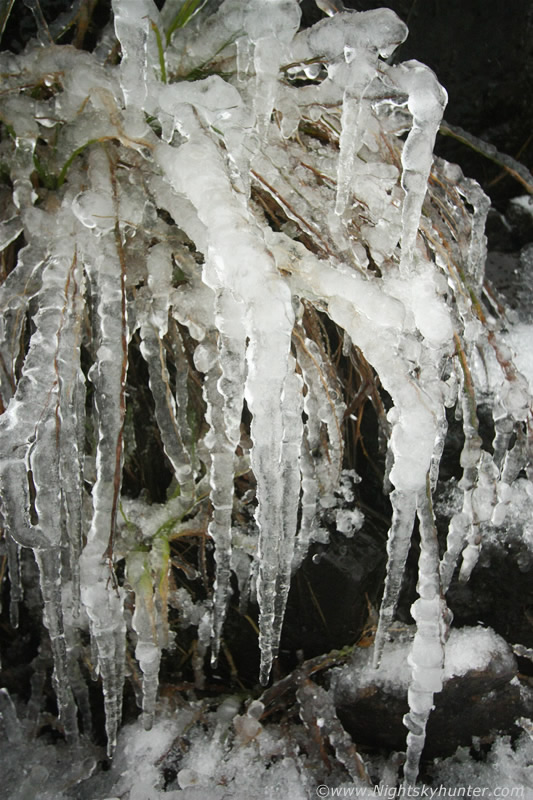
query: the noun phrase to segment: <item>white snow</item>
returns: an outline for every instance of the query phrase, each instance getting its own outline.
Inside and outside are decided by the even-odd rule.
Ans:
[[[506,642],[490,628],[476,627],[466,627],[459,629],[452,629],[445,648],[444,673],[445,680],[465,675],[469,671],[484,671],[493,659],[502,660],[509,660],[509,648]]]

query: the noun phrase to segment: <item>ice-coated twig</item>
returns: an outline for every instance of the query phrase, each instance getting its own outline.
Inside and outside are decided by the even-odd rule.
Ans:
[[[500,151],[493,145],[477,137],[458,126],[453,125],[443,120],[440,125],[439,132],[444,135],[451,136],[456,139],[463,142],[486,157],[502,167],[517,180],[521,183],[526,190],[531,194],[533,193],[533,176],[525,165],[508,155]]]
[[[363,759],[357,750],[349,735],[344,729],[337,715],[334,703],[330,694],[308,677],[302,681],[296,693],[299,706],[299,714],[304,724],[310,731],[315,739],[319,736],[327,739],[333,748],[337,759],[345,768],[356,785],[362,783],[372,787],[372,782]]]

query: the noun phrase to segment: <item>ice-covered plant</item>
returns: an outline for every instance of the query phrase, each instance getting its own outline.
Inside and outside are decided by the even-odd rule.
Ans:
[[[24,592],[20,574],[21,547],[32,549],[39,570],[44,620],[50,636],[59,713],[67,739],[77,739],[77,707],[86,708],[79,672],[84,627],[89,624],[93,668],[103,681],[109,753],[113,752],[121,714],[127,631],[133,631],[147,726],[155,710],[161,650],[169,644],[168,602],[179,603],[186,619],[198,625],[199,659],[209,644],[217,659],[233,574],[259,605],[260,678],[267,683],[279,642],[290,581],[312,542],[327,539],[323,516],[334,512],[352,403],[329,345],[333,332],[360,375],[370,375],[389,405],[379,419],[388,450],[386,484],[392,508],[387,571],[375,644],[376,667],[395,610],[416,517],[420,532],[419,597],[412,609],[417,628],[411,654],[406,782],[415,781],[433,696],[442,686],[443,648],[450,620],[444,597],[457,563],[465,580],[476,564],[484,524],[502,524],[512,485],[527,466],[531,416],[529,388],[498,339],[496,308],[482,305],[487,199],[477,185],[431,154],[447,97],[432,71],[416,61],[392,65],[390,56],[407,35],[407,27],[389,10],[335,13],[303,31],[297,0],[225,0],[212,15],[199,3],[169,1],[160,13],[151,0],[114,0],[113,23],[121,54],[109,29],[91,54],[67,46],[31,44],[22,55],[1,54],[2,222],[0,478],[5,549],[9,565],[12,624]],[[135,409],[135,388],[127,374],[140,356],[146,365],[154,417],[173,478],[165,503],[121,496],[124,455]],[[439,553],[432,503],[447,430],[447,408],[463,420],[463,509],[451,519],[446,551]],[[214,544],[215,574],[211,597],[198,604],[169,584],[172,543],[196,528]],[[481,443],[476,408],[482,395],[491,396],[495,434],[492,446]],[[339,529],[352,531],[361,514],[339,514]],[[247,475],[247,493],[235,485]]]

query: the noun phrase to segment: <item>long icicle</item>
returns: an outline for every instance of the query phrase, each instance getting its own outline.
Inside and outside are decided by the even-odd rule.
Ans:
[[[419,597],[412,606],[411,612],[416,622],[416,631],[409,657],[411,668],[411,679],[408,691],[409,712],[404,718],[404,723],[408,729],[406,761],[404,767],[404,782],[406,786],[413,786],[417,779],[421,755],[424,747],[427,721],[433,706],[434,694],[441,691],[443,682],[444,647],[451,619],[441,589],[439,574],[439,553],[437,535],[432,505],[430,476],[428,472],[426,488],[417,494],[417,512],[419,520],[420,540],[419,573],[417,587]]]
[[[113,570],[113,550],[121,482],[123,425],[125,414],[125,389],[128,335],[126,312],[125,266],[118,220],[118,208],[115,225],[108,223],[108,229],[99,236],[98,255],[94,257],[94,233],[87,233],[82,241],[82,253],[93,293],[96,297],[97,337],[96,363],[91,369],[90,378],[94,388],[96,417],[98,422],[98,436],[96,460],[97,475],[92,494],[93,514],[86,545],[80,559],[82,602],[89,617],[92,636],[97,646],[98,668],[102,678],[106,719],[107,747],[110,756],[114,752],[121,716],[125,661],[126,628],[123,614],[124,590],[117,584]],[[94,189],[114,198],[118,207],[117,187],[111,165],[103,150],[94,150],[91,154],[90,174],[93,179]]]

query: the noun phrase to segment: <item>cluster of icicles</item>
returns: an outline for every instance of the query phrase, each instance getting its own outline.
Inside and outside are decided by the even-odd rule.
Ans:
[[[169,539],[210,500],[209,534],[215,545],[216,574],[211,604],[195,610],[200,640],[217,658],[233,571],[244,561],[259,608],[260,679],[266,683],[277,650],[291,576],[321,531],[320,511],[332,506],[342,470],[344,399],[323,350],[309,337],[303,322],[305,308],[317,308],[344,332],[346,352],[358,347],[390,396],[388,481],[393,512],[388,545],[388,569],[375,645],[376,666],[395,610],[415,518],[419,519],[421,550],[409,701],[406,782],[415,782],[433,696],[442,686],[443,647],[449,623],[444,594],[462,554],[461,576],[470,574],[480,549],[480,523],[503,522],[511,485],[527,463],[528,389],[481,312],[486,196],[454,166],[433,162],[432,149],[447,97],[431,71],[414,60],[393,67],[386,62],[408,31],[392,11],[338,12],[301,32],[298,0],[226,0],[212,16],[198,15],[164,42],[170,11],[159,12],[152,0],[114,0],[113,22],[121,53],[120,64],[112,64],[113,32],[108,30],[92,54],[37,42],[21,56],[2,54],[1,154],[11,180],[2,185],[1,249],[24,237],[15,265],[1,287],[0,474],[4,539],[9,564],[12,624],[24,592],[20,577],[20,548],[32,549],[39,569],[44,621],[50,636],[59,713],[67,739],[76,741],[78,709],[87,707],[79,665],[82,629],[89,624],[93,666],[103,685],[109,753],[113,752],[120,722],[127,628],[133,629],[143,682],[143,708],[148,726],[155,710],[161,649],[168,643],[166,576],[169,569]],[[128,344],[139,335],[162,442],[180,490],[162,506],[121,498]],[[446,407],[455,407],[464,424],[464,509],[451,520],[446,553],[440,560],[431,502],[446,437]],[[257,487],[253,544],[243,556],[233,518],[235,475],[251,468]],[[186,337],[202,381],[207,433],[195,442],[188,415]],[[476,418],[476,392],[492,389],[496,436],[491,453],[482,447]],[[269,197],[287,221],[275,231],[254,198],[254,189]],[[479,353],[497,362],[494,386],[483,386]],[[248,445],[242,439],[243,407],[251,417]],[[116,580],[113,565],[125,558],[125,581]],[[127,593],[134,593],[134,615],[124,610]],[[88,427],[96,444],[88,452]]]

